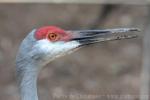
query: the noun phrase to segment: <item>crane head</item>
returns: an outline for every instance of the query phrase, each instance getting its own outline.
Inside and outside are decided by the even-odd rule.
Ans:
[[[32,30],[24,39],[21,44],[16,59],[16,71],[21,93],[21,100],[38,100],[37,93],[36,82],[38,74],[41,68],[51,61],[52,60],[56,58],[67,54],[83,46],[99,42],[111,40],[126,39],[137,37],[137,35],[136,34],[132,34],[128,31],[138,31],[138,29],[136,28],[123,28],[115,29],[95,30],[81,30],[67,31],[57,27],[53,26],[48,26]]]
[[[46,26],[38,29],[36,29],[30,32],[28,36],[24,39],[20,47],[19,53],[17,58],[22,58],[37,65],[43,66],[52,60],[63,55],[70,53],[75,50],[86,45],[92,44],[94,43],[101,42],[105,41],[112,40],[126,39],[133,38],[137,37],[137,35],[130,32],[139,31],[139,29],[135,28],[123,28],[113,29],[95,30],[69,30],[67,31],[57,27],[53,26]],[[21,59],[17,59],[18,63],[20,60]]]

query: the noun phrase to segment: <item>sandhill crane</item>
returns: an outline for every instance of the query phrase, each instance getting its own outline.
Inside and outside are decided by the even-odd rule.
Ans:
[[[114,29],[94,30],[82,30],[70,31],[66,31],[60,28],[53,26],[46,26],[36,29],[32,30],[24,39],[21,44],[16,58],[16,67],[17,77],[19,85],[21,100],[38,100],[37,89],[37,80],[38,74],[42,68],[44,66],[56,58],[70,53],[76,50],[81,47],[98,42],[106,41],[111,40],[125,39],[132,38],[136,37],[138,35],[130,33],[131,32],[138,31],[138,29],[136,28],[122,28]]]

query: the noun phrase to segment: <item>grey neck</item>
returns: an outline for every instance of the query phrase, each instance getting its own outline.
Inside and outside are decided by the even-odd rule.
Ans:
[[[21,100],[38,100],[37,89],[37,82],[38,70],[37,72],[36,68],[31,70],[30,68],[29,71],[27,66],[26,69],[21,72],[19,72],[19,78],[18,76],[19,80],[19,85],[21,96]]]

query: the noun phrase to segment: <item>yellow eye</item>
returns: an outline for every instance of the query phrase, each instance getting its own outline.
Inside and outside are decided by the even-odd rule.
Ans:
[[[57,41],[59,39],[59,35],[55,33],[48,33],[47,38],[51,41]]]

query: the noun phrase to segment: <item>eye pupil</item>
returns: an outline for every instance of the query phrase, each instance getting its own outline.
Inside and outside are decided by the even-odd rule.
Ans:
[[[52,34],[51,37],[54,38],[56,37],[56,34]]]
[[[52,35],[53,39],[56,35]]]

